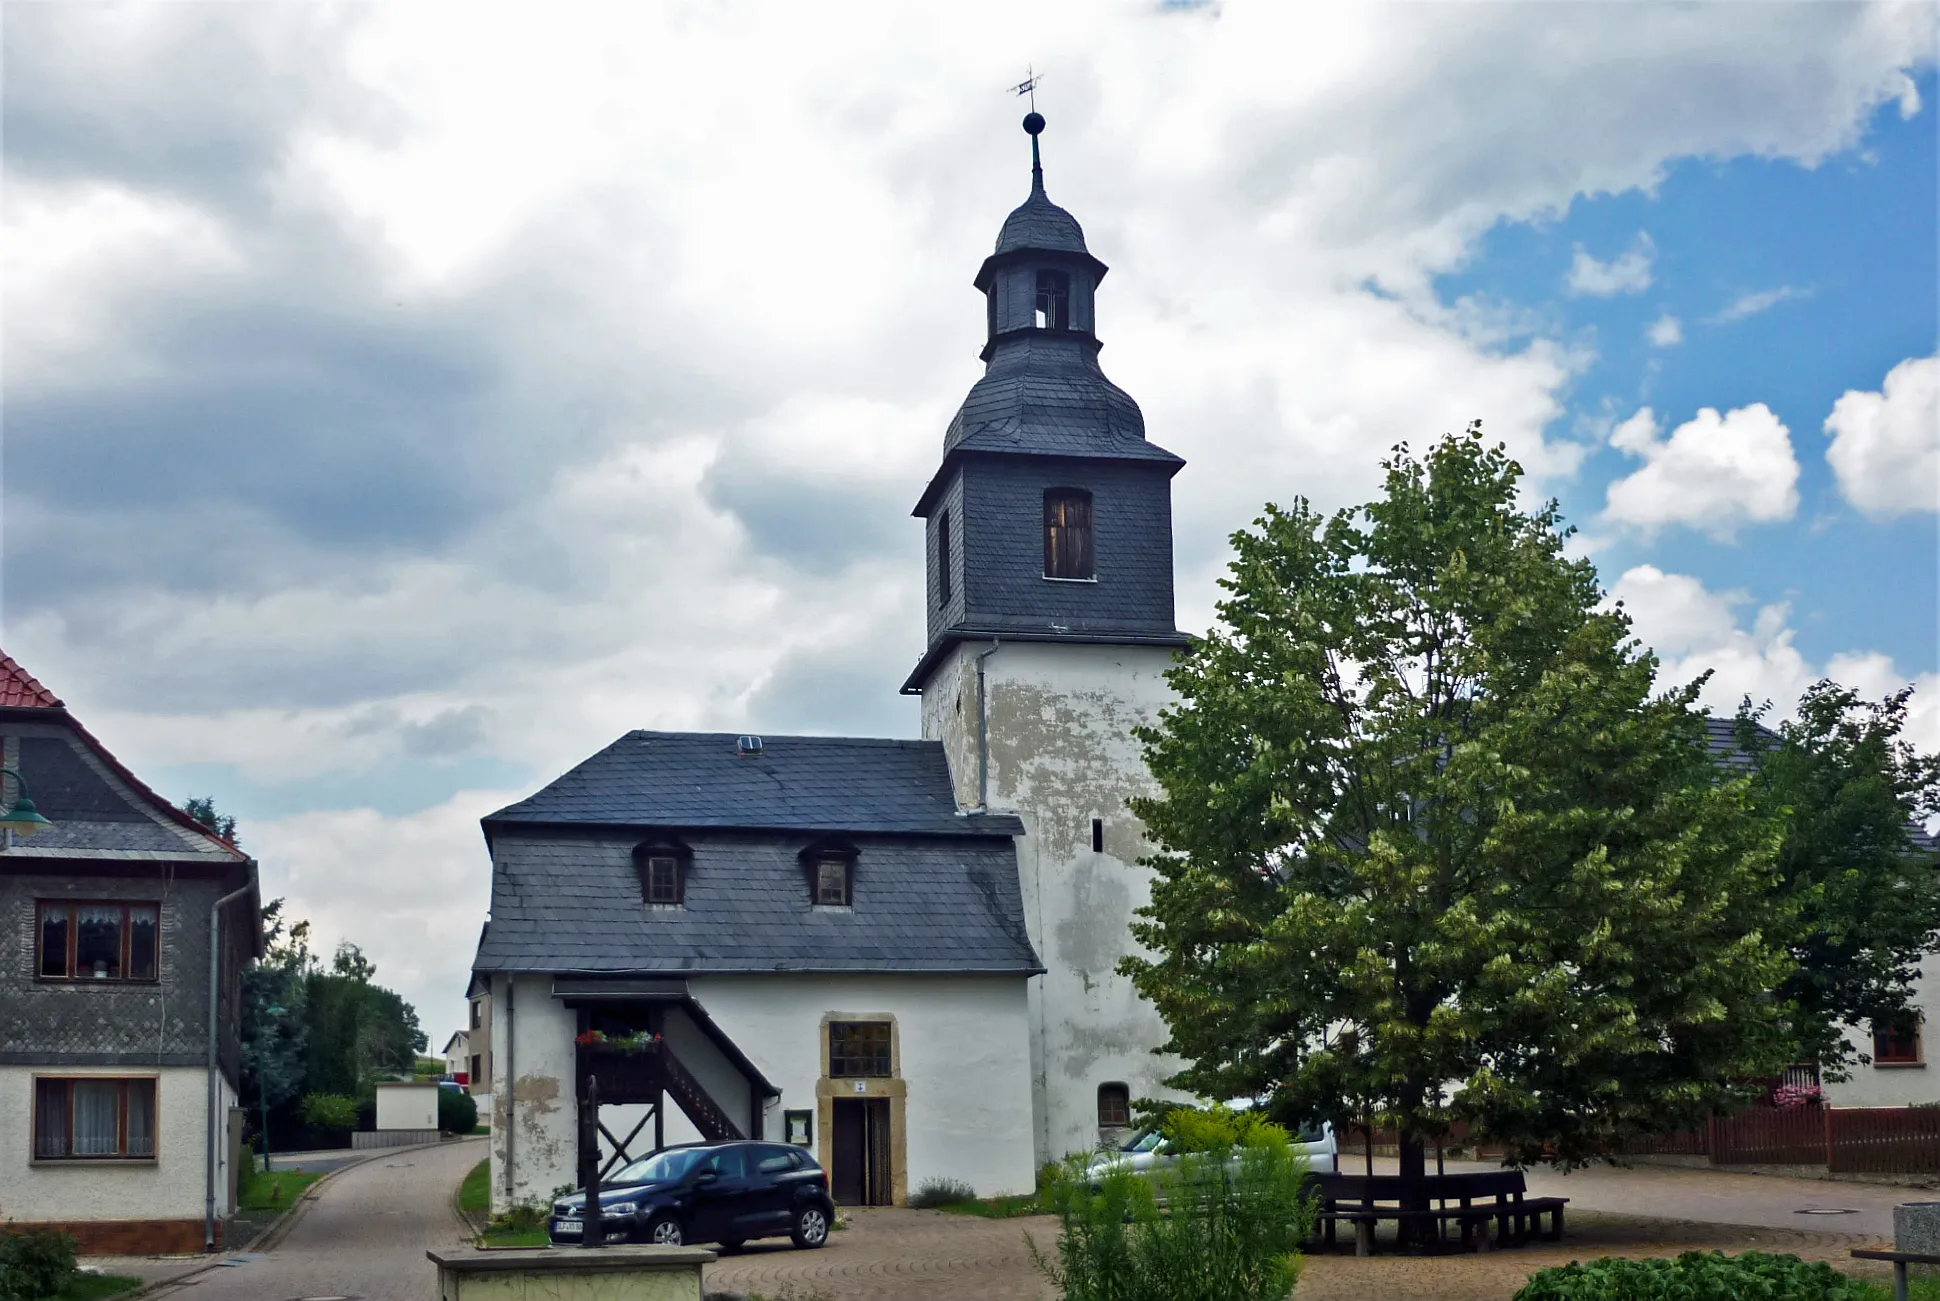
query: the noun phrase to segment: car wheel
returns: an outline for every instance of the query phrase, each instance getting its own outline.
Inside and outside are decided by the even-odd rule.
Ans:
[[[830,1226],[828,1213],[821,1205],[811,1205],[798,1211],[791,1232],[791,1238],[796,1247],[806,1249],[819,1248],[826,1244]]]
[[[654,1218],[648,1225],[643,1236],[645,1241],[653,1245],[668,1246],[680,1246],[684,1244],[684,1231],[679,1220],[670,1215],[663,1214]]]

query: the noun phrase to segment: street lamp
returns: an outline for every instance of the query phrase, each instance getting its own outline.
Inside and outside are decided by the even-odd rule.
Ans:
[[[4,828],[11,834],[16,833],[23,837],[30,837],[43,828],[55,825],[50,820],[40,814],[29,796],[26,780],[18,771],[10,768],[0,768],[0,777],[11,776],[19,787],[19,797],[4,814],[0,814],[0,828]]]

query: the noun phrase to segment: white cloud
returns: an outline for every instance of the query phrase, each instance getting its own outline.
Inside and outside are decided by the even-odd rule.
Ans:
[[[1739,321],[1764,312],[1782,302],[1809,296],[1809,292],[1790,286],[1781,286],[1773,289],[1745,293],[1707,320],[1712,324],[1725,324]]]
[[[1612,431],[1611,442],[1618,449],[1645,462],[1642,469],[1609,484],[1605,517],[1647,531],[1678,523],[1727,540],[1745,523],[1785,520],[1794,516],[1799,500],[1796,486],[1799,472],[1787,429],[1763,403],[1720,414],[1706,407],[1663,441],[1652,409],[1645,407]]]
[[[1682,343],[1684,338],[1681,321],[1674,315],[1666,312],[1650,324],[1646,332],[1647,338],[1651,345],[1661,348],[1673,347]]]
[[[1601,297],[1640,293],[1651,284],[1655,245],[1646,232],[1640,232],[1631,248],[1610,261],[1599,261],[1579,245],[1575,247],[1573,260],[1566,277],[1566,286],[1571,294]]]
[[[1048,184],[1114,270],[1098,298],[1106,370],[1144,405],[1152,438],[1189,459],[1174,488],[1181,627],[1207,623],[1228,534],[1270,498],[1340,506],[1374,490],[1383,451],[1485,418],[1547,494],[1568,482],[1586,444],[1549,432],[1585,356],[1527,326],[1445,306],[1433,289],[1499,223],[1560,217],[1579,197],[1653,188],[1679,159],[1754,156],[1815,164],[1858,143],[1873,111],[1910,94],[1906,69],[1930,57],[1930,14],[1918,7],[1805,6],[1780,25],[1748,6],[1556,6],[1537,27],[1516,6],[1411,7],[1400,43],[1391,8],[1232,5],[1215,21],[1093,4],[822,9],[776,3],[569,8],[554,22],[484,6],[458,25],[437,6],[28,6],[9,16],[6,254],[37,310],[7,312],[9,649],[52,685],[140,772],[193,763],[269,786],[341,789],[440,740],[541,782],[633,726],[914,732],[915,708],[893,694],[923,640],[920,527],[906,517],[956,403],[977,374],[983,306],[967,282],[1029,180],[1019,104],[992,92],[1015,78],[1016,32],[1065,74],[1044,142]],[[337,823],[242,814],[251,844],[311,910],[361,940],[386,973],[415,969],[422,941],[356,907],[363,862],[391,864],[390,833],[459,873],[483,867],[474,816],[491,800],[454,795],[416,814],[353,810]],[[229,441],[185,449],[130,396],[129,376],[190,392],[171,427],[234,431]],[[460,980],[427,970],[413,996],[431,1027],[457,1014]],[[465,919],[452,959],[468,957],[481,885],[442,876]],[[358,397],[329,421],[289,423],[318,391]],[[377,467],[370,492],[293,497]],[[51,393],[66,404],[49,417],[17,399]]]
[[[1716,715],[1731,715],[1747,696],[1755,703],[1773,702],[1775,718],[1793,717],[1798,698],[1813,682],[1830,677],[1875,700],[1909,685],[1915,686],[1906,735],[1924,752],[1940,751],[1940,673],[1904,674],[1887,655],[1860,649],[1837,653],[1822,665],[1811,663],[1797,647],[1788,604],[1774,603],[1755,608],[1748,627],[1740,623],[1739,612],[1753,602],[1742,592],[1712,592],[1698,579],[1646,565],[1627,570],[1610,589],[1610,599],[1624,603],[1637,635],[1661,660],[1657,681],[1661,689],[1690,682],[1708,670],[1714,673],[1701,692],[1700,702]]]
[[[1940,511],[1940,356],[1904,360],[1888,373],[1880,392],[1848,391],[1838,399],[1824,426],[1832,441],[1825,454],[1846,499],[1871,518],[1882,519],[1905,513]]]

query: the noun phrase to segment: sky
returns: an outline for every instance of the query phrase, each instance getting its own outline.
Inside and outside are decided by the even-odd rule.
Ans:
[[[1483,421],[1563,511],[1672,686],[1712,670],[1705,703],[1727,713],[1745,696],[1784,708],[1821,675],[1878,695],[1913,684],[1915,735],[1940,748],[1940,360],[1936,360],[1936,8],[1931,4],[1438,4],[1325,6],[1089,0],[1066,4],[256,5],[0,5],[1,333],[0,640],[132,768],[172,799],[211,794],[323,949],[349,938],[418,1009],[435,1048],[462,1023],[464,985],[490,885],[479,822],[634,727],[915,736],[918,708],[895,690],[923,648],[921,524],[908,515],[976,374],[985,313],[970,280],[1030,180],[1015,83],[1037,69],[1047,184],[1112,270],[1097,303],[1104,368],[1143,405],[1151,438],[1189,461],[1174,484],[1179,626],[1208,627],[1230,535],[1272,501],[1345,507],[1373,495],[1385,451]]]

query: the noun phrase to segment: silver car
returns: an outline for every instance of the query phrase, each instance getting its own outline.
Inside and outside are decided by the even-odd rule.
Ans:
[[[1107,1173],[1123,1170],[1141,1176],[1149,1176],[1175,1167],[1180,1157],[1157,1129],[1145,1129],[1137,1132],[1116,1150],[1101,1152],[1086,1165],[1085,1179],[1094,1189],[1100,1185]],[[1311,1173],[1338,1173],[1338,1146],[1331,1122],[1324,1122],[1317,1127],[1302,1128],[1293,1138],[1292,1149],[1305,1154]]]

